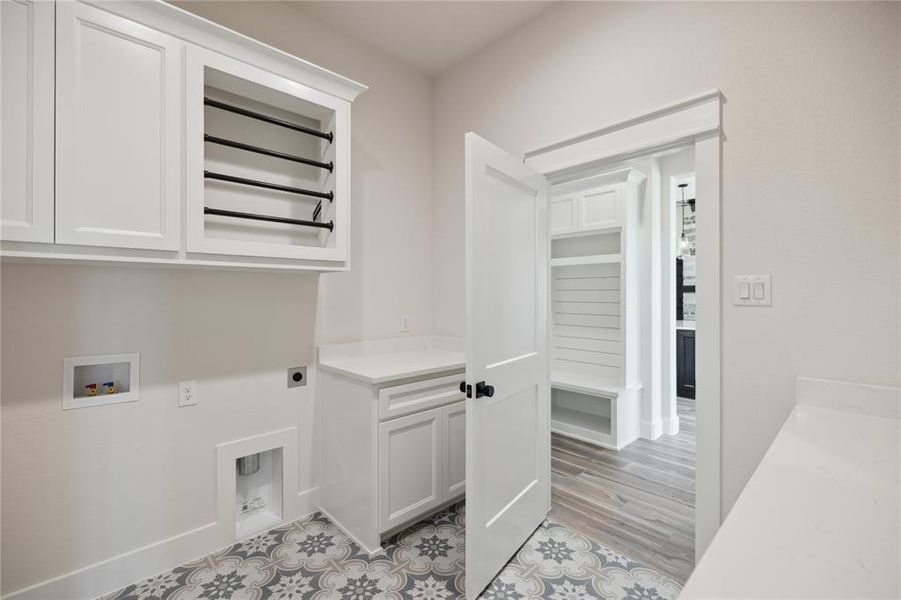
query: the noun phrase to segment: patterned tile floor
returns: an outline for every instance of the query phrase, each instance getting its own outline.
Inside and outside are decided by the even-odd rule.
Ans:
[[[460,503],[394,537],[385,547],[385,553],[371,559],[320,513],[242,541],[227,549],[104,596],[102,600],[249,600],[270,599],[289,600],[312,599],[372,600],[379,599],[446,600],[464,597],[464,504]],[[487,600],[580,600],[594,598],[636,600],[675,600],[682,589],[676,581],[614,552],[563,526],[547,521],[536,531],[481,597]]]

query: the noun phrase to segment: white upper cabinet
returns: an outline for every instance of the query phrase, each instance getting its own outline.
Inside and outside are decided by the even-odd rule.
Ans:
[[[559,235],[573,233],[579,230],[578,220],[579,202],[579,197],[574,195],[553,199],[550,203],[550,231],[551,235]]]
[[[584,231],[589,230],[616,228],[622,225],[622,211],[621,206],[622,190],[621,186],[617,185],[587,191],[581,197],[580,229]]]
[[[194,266],[331,271],[350,268],[350,108],[366,86],[162,2],[124,0],[115,2],[0,0],[2,33],[2,178],[0,222],[0,257],[81,262],[129,262]]]
[[[57,3],[57,170],[56,243],[176,251],[180,244],[179,216],[181,205],[181,126],[182,122],[181,57],[183,45],[179,40],[139,24],[79,2]]]
[[[187,252],[344,262],[348,254],[350,103],[297,82],[224,55],[194,46],[188,46],[186,60]]]
[[[617,184],[598,187],[573,193],[566,193],[552,199],[550,203],[550,232],[552,236],[557,236],[595,230],[614,229],[622,226],[622,185]]]
[[[8,241],[53,243],[53,155],[54,133],[53,127],[54,69],[54,5],[49,2],[33,2],[29,0],[5,0],[0,3],[0,43],[0,75],[2,90],[2,122],[0,128],[2,139],[0,178],[0,238]]]

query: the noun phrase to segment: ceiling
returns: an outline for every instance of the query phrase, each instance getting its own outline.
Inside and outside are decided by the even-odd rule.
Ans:
[[[515,29],[550,6],[552,1],[419,1],[321,1],[287,0],[287,3],[304,13],[348,35],[366,43],[430,76],[437,75],[467,58],[503,35]]]

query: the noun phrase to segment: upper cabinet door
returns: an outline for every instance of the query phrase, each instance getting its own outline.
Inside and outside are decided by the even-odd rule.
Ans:
[[[182,43],[176,39],[136,23],[79,2],[57,2],[57,158],[56,243],[175,251],[180,247],[182,87]]]
[[[559,235],[571,233],[578,231],[577,211],[578,203],[578,197],[574,195],[552,200],[550,204],[550,231],[551,235]]]
[[[50,2],[33,2],[29,0],[10,0],[0,3],[0,22],[2,26],[0,56],[0,77],[2,88],[2,141],[0,175],[0,236],[3,240],[48,243],[53,242],[53,121],[54,68],[53,51],[54,4]]]
[[[582,230],[589,230],[615,228],[622,225],[620,201],[621,195],[621,186],[617,185],[587,191],[582,195],[580,223]]]

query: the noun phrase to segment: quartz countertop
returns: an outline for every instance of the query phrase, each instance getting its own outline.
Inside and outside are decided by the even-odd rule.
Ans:
[[[799,400],[685,586],[680,599],[725,598],[897,598],[901,595],[899,517],[901,513],[901,477],[899,467],[901,390],[893,388],[798,379]]]
[[[382,384],[409,378],[460,371],[466,367],[462,339],[425,336],[319,347],[319,368],[374,385]]]

